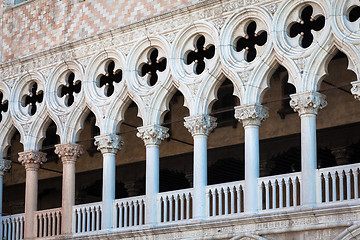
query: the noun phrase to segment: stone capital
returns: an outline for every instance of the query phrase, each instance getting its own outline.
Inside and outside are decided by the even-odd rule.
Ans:
[[[102,154],[107,153],[111,153],[116,154],[120,149],[121,151],[122,147],[124,144],[123,138],[121,136],[114,134],[106,134],[108,135],[103,135],[95,136],[95,140],[94,145],[97,146],[97,150],[101,151]]]
[[[169,129],[165,127],[158,125],[150,125],[148,126],[138,127],[137,137],[141,138],[144,141],[145,145],[160,145],[163,140],[169,137],[169,134],[167,133]]]
[[[1,177],[4,173],[5,172],[9,170],[10,170],[11,166],[11,160],[1,159],[0,160],[0,175]]]
[[[216,118],[209,115],[205,115],[189,116],[184,118],[185,120],[184,125],[192,135],[192,136],[199,135],[204,135],[208,136],[213,129],[217,126]]]
[[[326,99],[325,101],[326,96],[317,92],[306,92],[304,93],[293,94],[289,96],[291,97],[290,106],[295,110],[293,111],[298,112],[299,116],[302,116],[304,114],[312,114],[317,115],[319,110],[322,109],[327,106],[327,104]]]
[[[82,153],[83,155],[83,146],[78,144],[72,143],[65,143],[63,144],[59,144],[55,145],[55,154],[57,154],[61,159],[63,163],[63,164],[68,163],[75,163],[78,158],[79,158]]]
[[[360,81],[355,81],[350,83],[352,84],[351,92],[353,95],[355,99],[360,101]]]
[[[237,120],[242,122],[244,127],[249,126],[260,126],[262,121],[263,121],[270,116],[269,115],[268,108],[262,105],[258,104],[253,104],[255,105],[248,105],[235,107],[235,117]]]
[[[20,152],[19,155],[18,161],[23,165],[24,165],[26,170],[29,170],[36,171],[39,169],[40,165],[47,161],[46,157],[46,153],[35,151],[27,151],[25,152]]]

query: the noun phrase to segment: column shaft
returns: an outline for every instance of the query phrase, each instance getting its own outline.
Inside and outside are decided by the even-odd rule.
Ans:
[[[207,135],[195,135],[194,138],[194,171],[193,169],[194,175],[193,174],[194,181],[193,185],[194,191],[194,197],[193,202],[196,203],[196,207],[194,209],[194,218],[201,218],[205,217],[206,205],[206,193],[205,189],[207,185]]]
[[[115,161],[116,155],[117,154],[113,153],[108,152],[110,153],[103,153],[103,189],[102,196],[103,202],[102,200],[103,205],[102,207],[103,219],[102,217],[103,224],[103,228],[105,229],[112,228],[113,226],[113,202],[115,199],[115,194],[116,172],[116,168]]]
[[[301,157],[302,179],[302,184],[301,188],[302,196],[302,205],[312,205],[316,203],[316,180],[317,158],[316,130],[316,114],[302,114],[301,117]]]
[[[255,125],[249,125],[244,127],[245,129],[245,188],[246,192],[244,202],[245,200],[245,212],[256,212],[258,209],[258,185],[257,181],[259,176],[259,126]]]
[[[73,222],[72,215],[72,208],[75,204],[75,162],[71,163],[63,164],[63,173],[62,200],[62,234],[70,234],[72,231],[72,220]]]
[[[4,172],[8,171],[11,167],[11,160],[1,159],[0,160],[0,218],[2,215],[3,197],[3,180]]]
[[[0,172],[0,217],[2,216],[2,212],[3,198],[3,177],[4,173],[2,172]]]
[[[159,145],[146,145],[146,204],[147,202],[146,209],[146,213],[145,218],[147,224],[155,224],[157,220],[157,195],[159,192]]]
[[[36,228],[35,213],[37,210],[38,187],[38,168],[39,167],[36,166],[32,167],[26,167],[26,173],[25,196],[25,216],[24,233],[24,237],[27,238],[31,238],[29,239],[36,237]]]

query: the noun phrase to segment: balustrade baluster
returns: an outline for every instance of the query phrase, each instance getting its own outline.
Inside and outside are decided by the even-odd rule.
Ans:
[[[289,178],[285,180],[286,188],[286,207],[290,207],[291,197],[290,191],[291,183],[291,179]]]
[[[139,220],[139,225],[142,225],[143,223],[143,216],[144,204],[143,200],[141,200],[140,205],[139,213],[140,211]]]
[[[344,175],[342,171],[339,173],[338,171],[339,183],[339,188],[340,196],[339,200],[342,201],[344,200]]]
[[[133,226],[133,213],[134,209],[133,206],[134,208],[133,203],[132,201],[129,205],[129,226]]]
[[[219,203],[218,201],[219,205],[219,210],[218,214],[220,217],[223,213],[223,190],[224,189],[220,188],[218,193],[219,201],[218,199]]]
[[[43,216],[41,213],[38,217],[38,222],[37,220],[38,225],[38,229],[39,233],[38,236],[40,237],[44,237],[43,232]]]
[[[258,210],[262,210],[264,209],[263,205],[263,201],[264,197],[263,192],[264,187],[263,186],[263,182],[260,182],[260,184],[258,184]],[[239,199],[239,194],[240,190],[238,193],[238,197]],[[240,203],[238,200],[239,206],[240,208]],[[239,209],[238,212],[239,213],[240,213]]]
[[[20,237],[21,235],[20,239],[23,239],[24,237],[24,217],[21,217],[21,222],[20,226],[21,224],[20,231]]]
[[[57,212],[56,216],[57,220],[57,232],[56,230],[57,235],[60,235],[61,234],[60,230],[61,218],[60,219],[61,215],[61,212],[59,212],[61,211]]]
[[[168,214],[168,197],[164,197],[164,222],[167,222],[168,220],[168,216],[167,218]]]
[[[15,219],[13,219],[11,220],[12,232],[12,236],[11,236],[13,240],[15,240]]]
[[[128,214],[129,216],[128,211],[128,205],[127,201],[124,205],[124,227],[128,227]]]
[[[123,220],[124,218],[124,207],[123,203],[120,203],[119,206],[119,221],[118,219],[119,223],[119,227],[123,227],[124,225],[123,226],[124,222]]]
[[[133,202],[134,206],[134,226],[138,226],[139,225],[138,222],[138,209],[139,205],[138,200],[135,200],[134,204]]]
[[[191,197],[192,197],[190,193],[187,194],[186,202],[186,206],[187,210],[186,219],[190,219],[190,203]]]
[[[91,231],[90,226],[90,219],[91,207],[87,208],[86,209],[86,229],[87,233],[89,231]]]
[[[266,194],[265,198],[266,200],[266,210],[270,209],[270,192],[269,190],[270,186],[270,182],[269,182],[265,184],[265,188]]]
[[[173,196],[170,196],[169,201],[169,220],[170,222],[173,221]]]
[[[82,232],[86,232],[86,220],[87,208],[85,207],[82,211]]]
[[[179,196],[177,193],[174,199],[175,201],[175,221],[178,221],[179,219]]]
[[[225,211],[224,215],[230,214],[229,213],[229,203],[228,199],[229,200],[228,198],[229,190],[227,186],[225,190],[224,189],[224,193],[225,199],[224,197],[225,207]]]
[[[347,194],[347,200],[350,200],[351,198],[351,184],[352,186],[351,181],[351,169],[347,169],[345,173],[346,174],[346,178]]]
[[[181,210],[180,215],[181,213],[180,218],[180,220],[184,220],[185,212],[185,200],[186,202],[185,198],[185,194],[181,194],[180,198]],[[208,206],[210,206],[209,204]],[[208,214],[207,216],[209,216]],[[208,196],[208,193],[207,194]],[[208,208],[209,210],[209,207]]]
[[[234,187],[231,187],[230,190],[230,205],[231,203],[230,207],[231,209],[230,208],[230,213],[233,214],[235,213],[235,192]]]
[[[4,237],[7,237],[8,236],[7,227],[7,220],[5,220],[3,224],[4,226],[4,230],[3,228],[4,234],[3,232]]]
[[[19,224],[20,226],[20,218],[16,218],[16,234],[15,239],[20,239],[19,232],[20,234]]]
[[[283,179],[281,179],[279,183],[279,208],[283,208],[284,207],[283,204]]]
[[[212,192],[212,216],[216,216],[216,201],[217,199],[216,194],[217,196],[216,192],[215,188]]]
[[[354,180],[354,197],[355,199],[359,198],[359,186],[358,179],[359,173],[357,167],[354,172],[353,170]]]
[[[80,209],[78,210],[76,210],[77,222],[77,229],[76,233],[80,233],[81,231],[81,216]]]
[[[329,202],[330,201],[330,197],[329,194],[330,196],[329,187],[329,175],[327,174],[324,175],[325,187],[325,202]]]
[[[277,201],[276,194],[276,180],[272,180],[271,182],[272,188],[272,209],[276,209],[277,205],[276,206]]]
[[[337,197],[337,191],[336,176],[336,172],[332,172],[334,173],[331,173],[332,183],[332,201],[336,201],[337,200],[336,195]]]
[[[298,182],[297,178],[295,178],[294,183],[294,190],[293,188],[294,192],[293,191],[294,197],[293,195],[294,199],[294,206],[298,206],[299,205],[298,198],[298,193],[297,195],[298,191]]]

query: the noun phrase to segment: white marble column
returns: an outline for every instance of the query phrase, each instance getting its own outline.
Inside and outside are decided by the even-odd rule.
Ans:
[[[64,144],[59,144],[55,145],[55,152],[61,159],[63,166],[62,196],[62,213],[61,211],[62,219],[61,223],[62,229],[61,235],[67,235],[72,233],[72,208],[75,203],[75,165],[77,160],[83,152],[83,146],[78,144],[72,143],[66,143]]]
[[[3,179],[4,173],[10,169],[11,167],[11,160],[1,159],[0,160],[0,217],[2,216],[2,212],[3,198]]]
[[[39,152],[35,151],[28,151],[24,152],[20,152],[18,160],[21,164],[25,166],[26,173],[25,194],[25,213],[24,236],[25,239],[31,239],[36,237],[36,226],[35,213],[37,210],[38,185],[38,170],[42,163],[46,162],[46,153]]]
[[[113,202],[115,199],[116,170],[116,165],[115,161],[117,152],[120,150],[124,143],[121,137],[115,134],[110,134],[106,135],[95,136],[95,144],[98,150],[100,150],[103,156],[103,177],[102,200],[102,229],[109,229],[113,227]]]
[[[157,224],[157,195],[159,192],[159,147],[162,141],[170,135],[167,132],[168,128],[157,125],[152,125],[148,126],[139,127],[138,130],[137,136],[143,140],[146,147],[146,203],[145,224]]]
[[[193,219],[202,219],[206,217],[206,191],[205,187],[207,186],[207,138],[210,133],[217,125],[216,118],[208,115],[199,115],[197,116],[193,116],[185,117],[184,125],[189,131],[192,135],[194,139],[194,145],[193,168],[193,187],[194,191],[193,202]]]
[[[305,92],[307,93],[302,93],[290,95],[291,98],[290,105],[295,111],[297,111],[301,119],[301,169],[302,173],[301,188],[301,204],[304,206],[312,206],[316,204],[316,195],[317,191],[316,186],[317,152],[316,135],[316,118],[318,111],[326,106],[325,95],[315,92]]]
[[[242,122],[245,132],[245,183],[244,204],[244,208],[245,212],[253,213],[258,211],[258,188],[259,166],[259,129],[261,122],[268,118],[268,108],[264,106],[256,104],[257,105],[252,105],[240,106],[235,108],[235,118]]]

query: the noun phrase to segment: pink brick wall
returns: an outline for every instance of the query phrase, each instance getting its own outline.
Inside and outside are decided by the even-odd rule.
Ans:
[[[198,2],[198,0],[86,0],[81,2],[78,0],[33,0],[33,1],[2,11],[2,33],[1,37],[2,47],[2,57],[1,61],[4,62],[54,47],[61,44],[74,41],[141,20]],[[3,0],[0,0],[1,6],[3,6]]]

